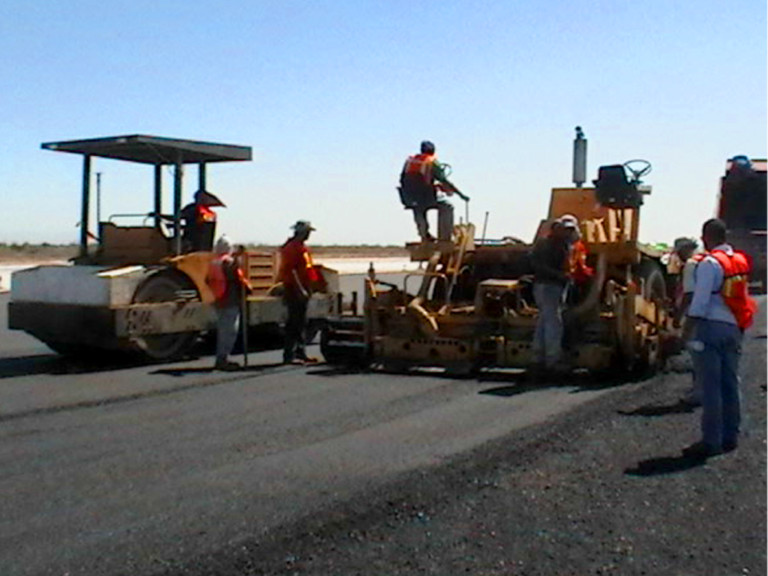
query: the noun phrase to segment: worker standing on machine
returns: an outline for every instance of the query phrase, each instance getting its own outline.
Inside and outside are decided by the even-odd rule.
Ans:
[[[430,234],[427,216],[427,211],[431,209],[438,209],[438,239],[450,241],[453,229],[453,207],[447,199],[438,197],[437,192],[442,191],[449,196],[455,194],[467,202],[469,198],[463,194],[448,179],[446,173],[446,166],[437,161],[434,144],[429,141],[422,141],[420,148],[420,153],[409,157],[406,161],[401,172],[399,190],[401,201],[405,208],[413,210],[414,218],[421,241],[426,242],[434,241],[434,237]]]
[[[215,298],[215,305],[217,316],[217,339],[215,369],[228,371],[239,369],[239,364],[228,360],[237,338],[241,313],[243,291],[250,292],[251,287],[242,269],[233,255],[233,249],[226,236],[222,236],[216,243],[214,257],[210,264],[207,278],[207,282],[212,291]]]
[[[569,273],[569,263],[572,245],[578,238],[578,222],[575,217],[567,215],[554,221],[547,236],[538,240],[534,246],[531,261],[534,273],[534,298],[539,311],[534,335],[533,350],[535,357],[535,372],[540,376],[549,373],[565,372],[567,368],[562,358],[563,322],[562,313],[565,300],[566,290],[571,279]]]
[[[215,195],[204,190],[198,190],[194,196],[194,201],[183,208],[180,214],[183,221],[182,242],[184,252],[205,251],[212,251],[214,242],[217,217],[213,207],[225,207],[224,203]]]
[[[284,294],[283,298],[288,312],[288,317],[285,328],[285,341],[283,357],[283,362],[287,364],[301,364],[317,362],[317,359],[308,357],[305,349],[306,341],[307,307],[314,286],[320,281],[319,275],[313,264],[310,253],[305,244],[314,229],[308,221],[299,220],[293,227],[294,233],[280,249],[280,263],[279,278],[284,287]]]

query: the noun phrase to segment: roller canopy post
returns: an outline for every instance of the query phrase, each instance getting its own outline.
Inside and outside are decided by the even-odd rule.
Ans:
[[[154,223],[155,227],[159,229],[161,225],[162,203],[162,165],[156,164],[154,167]]]
[[[85,257],[88,253],[88,249],[87,245],[88,241],[89,221],[90,188],[91,172],[91,156],[86,154],[83,158],[82,203],[80,241],[80,256]]]
[[[199,179],[198,190],[206,191],[206,163],[198,163],[198,175]]]
[[[180,221],[181,205],[182,189],[183,167],[181,154],[179,156],[175,166],[174,177],[174,246],[175,254],[177,255],[181,254],[181,225]]]

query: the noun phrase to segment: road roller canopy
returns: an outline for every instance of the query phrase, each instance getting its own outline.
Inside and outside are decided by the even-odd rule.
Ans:
[[[80,253],[76,262],[93,263],[95,258],[89,256],[88,247],[89,238],[99,241],[100,249],[96,252],[99,258],[109,251],[105,249],[108,240],[104,230],[118,229],[111,220],[116,216],[150,218],[155,222],[152,227],[145,226],[119,227],[123,232],[133,234],[146,233],[157,239],[156,245],[163,245],[162,253],[169,252],[164,227],[170,227],[172,253],[181,254],[181,213],[185,164],[196,164],[198,168],[198,191],[207,191],[206,168],[209,163],[236,161],[250,161],[252,157],[252,147],[136,134],[131,135],[42,143],[42,149],[81,155],[83,159],[82,204],[80,227]],[[101,222],[99,211],[99,182],[97,173],[97,234],[93,234],[90,229],[91,179],[92,161],[95,157],[134,162],[154,167],[154,210],[148,213],[112,215],[107,222]],[[168,165],[173,166],[174,177],[172,214],[163,214],[162,203],[162,169]],[[124,244],[132,246],[136,243],[134,239]]]
[[[251,161],[251,147],[199,141],[143,135],[119,136],[45,143],[41,145],[42,149],[122,160],[154,165],[220,162],[231,161]]]

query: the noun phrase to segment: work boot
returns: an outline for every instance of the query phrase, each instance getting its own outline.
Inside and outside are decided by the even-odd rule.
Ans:
[[[240,364],[230,361],[216,361],[214,368],[215,370],[226,371],[235,371],[241,368]]]

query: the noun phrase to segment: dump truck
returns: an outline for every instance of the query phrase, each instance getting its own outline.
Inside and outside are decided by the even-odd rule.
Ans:
[[[399,371],[419,367],[437,367],[451,373],[464,374],[487,368],[530,368],[535,361],[532,345],[538,312],[533,297],[530,257],[533,245],[511,236],[502,241],[477,240],[474,225],[467,222],[455,226],[451,240],[407,245],[413,260],[423,263],[422,270],[405,275],[402,285],[380,282],[372,270],[365,281],[363,313],[358,316],[342,315],[330,319],[321,337],[321,350],[328,363],[353,363],[376,368]],[[565,353],[571,366],[595,372],[644,372],[658,369],[680,331],[673,326],[673,316],[667,294],[670,282],[660,261],[663,254],[638,241],[641,206],[650,189],[639,179],[651,169],[646,161],[632,161],[626,164],[601,167],[594,187],[553,188],[546,220],[541,222],[536,237],[546,234],[547,223],[568,213],[578,218],[594,276],[577,294],[572,294],[565,315]]]
[[[61,354],[97,353],[107,351],[137,355],[156,362],[182,357],[201,336],[215,327],[214,297],[205,279],[213,255],[210,250],[186,251],[182,242],[182,206],[184,171],[189,165],[197,165],[198,190],[206,190],[207,169],[210,163],[250,161],[251,147],[144,135],[121,136],[43,143],[42,149],[80,155],[83,160],[79,254],[70,264],[40,266],[15,272],[12,276],[8,316],[9,328],[27,332]],[[153,205],[151,211],[112,215],[92,225],[92,158],[119,160],[151,166],[154,171]],[[245,323],[250,329],[280,327],[288,316],[280,295],[281,286],[277,278],[279,253],[247,251],[242,257],[242,264],[254,290],[247,299]],[[318,265],[324,291],[313,294],[308,307],[309,322],[320,323],[337,309],[338,275],[332,270]],[[173,170],[172,208],[169,214],[164,214],[162,170],[169,167]]]
[[[745,156],[737,156],[726,162],[725,174],[720,180],[719,194],[717,208],[717,217],[725,222],[727,229],[727,240],[735,249],[743,251],[751,259],[752,269],[750,280],[750,288],[755,292],[766,293],[766,234],[768,213],[766,204],[768,196],[766,181],[768,162],[764,159],[750,159]]]

